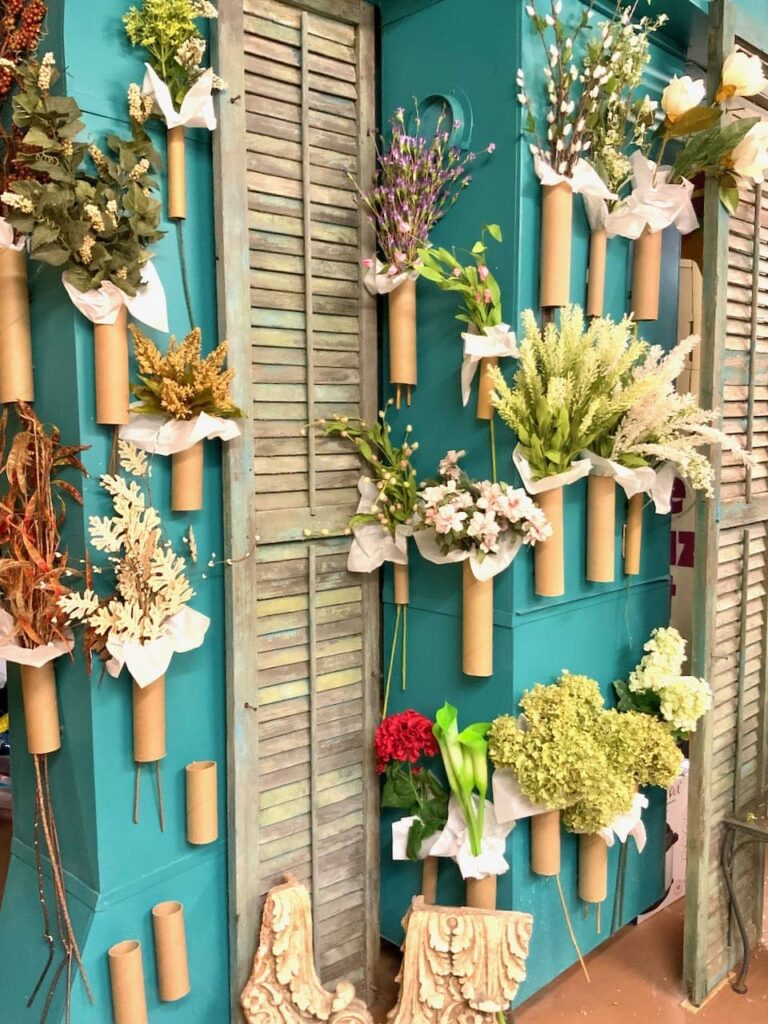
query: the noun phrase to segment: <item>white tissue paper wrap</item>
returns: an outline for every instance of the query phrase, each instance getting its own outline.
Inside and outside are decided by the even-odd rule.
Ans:
[[[511,769],[500,768],[495,770],[492,779],[493,799],[497,821],[503,823],[514,822],[518,820],[554,810],[546,806],[532,802],[522,793],[516,777]]]
[[[560,174],[555,171],[548,160],[543,158],[540,153],[534,153],[534,169],[543,186],[552,186],[562,183],[567,183],[574,193],[591,196],[605,200],[616,198],[615,194],[611,192],[594,168],[583,158],[578,160],[574,168],[573,174],[569,176]]]
[[[241,434],[240,429],[235,420],[212,416],[201,412],[196,418],[189,420],[170,420],[162,416],[150,415],[132,414],[129,423],[120,428],[120,438],[152,454],[167,456],[189,449],[202,440],[218,438],[224,442],[230,441]]]
[[[676,469],[673,463],[665,462],[658,469],[653,470],[655,479],[648,492],[654,502],[656,513],[661,515],[671,512],[671,500],[676,474]]]
[[[490,801],[485,802],[484,828],[480,856],[472,855],[467,827],[459,804],[453,793],[450,798],[448,819],[445,827],[431,848],[430,855],[454,859],[464,879],[471,878],[481,879],[493,875],[503,874],[510,868],[505,858],[506,838],[515,824],[501,824],[497,821],[493,805]],[[479,798],[473,795],[473,804],[477,807]]]
[[[574,460],[568,470],[556,475],[545,477],[537,481],[532,480],[532,472],[528,461],[521,452],[518,444],[513,451],[513,461],[522,479],[525,489],[529,495],[535,495],[560,487],[567,486],[588,475],[593,467],[589,458],[582,458]]]
[[[134,318],[152,328],[167,333],[169,328],[166,297],[164,289],[156,269],[151,262],[147,262],[142,270],[142,285],[134,296],[129,296],[110,281],[104,281],[99,288],[81,292],[62,277],[63,284],[72,302],[85,317],[95,324],[115,324],[121,308],[124,304]]]
[[[111,658],[105,665],[110,676],[117,677],[125,666],[139,687],[143,688],[155,681],[167,671],[173,654],[188,652],[201,646],[210,622],[209,617],[187,606],[167,620],[163,637],[145,643],[125,643],[108,638],[106,646]]]
[[[687,234],[698,228],[698,220],[692,204],[693,183],[686,180],[676,184],[669,184],[667,180],[671,172],[671,166],[658,166],[637,151],[631,157],[634,191],[609,214],[609,233],[631,239],[637,239],[646,227],[652,232],[658,232],[674,224],[681,234]],[[657,181],[654,186],[654,173]]]
[[[603,477],[613,477],[618,485],[622,487],[628,499],[639,493],[649,493],[656,481],[657,472],[651,467],[628,468],[619,463],[602,457],[588,450],[583,450],[581,456],[590,460],[592,465],[591,474]]]
[[[515,333],[510,330],[510,326],[502,323],[491,327],[485,326],[482,334],[469,331],[461,334],[464,344],[464,355],[461,371],[462,402],[464,406],[468,405],[471,384],[482,358],[493,357],[501,358],[508,357],[519,357]]]
[[[68,654],[73,650],[74,640],[58,641],[30,649],[20,646],[13,635],[14,631],[14,619],[7,611],[0,609],[0,660],[38,668],[63,655]]]
[[[647,838],[645,825],[642,821],[642,811],[650,805],[647,798],[641,794],[635,793],[630,810],[619,816],[608,826],[598,832],[608,847],[613,847],[615,839],[622,843],[626,843],[629,837],[633,835],[639,853],[642,853],[645,847]]]
[[[27,236],[22,236],[18,242],[14,242],[14,230],[10,223],[0,216],[0,251],[7,250],[20,251],[25,248],[27,241]]]
[[[213,68],[206,69],[190,88],[182,101],[180,111],[176,110],[168,87],[149,64],[145,63],[146,71],[142,89],[143,95],[154,97],[155,112],[161,113],[168,128],[183,126],[193,128],[205,128],[213,132],[217,124],[212,97],[213,79]]]
[[[407,541],[414,531],[408,525],[398,525],[394,537],[387,528],[378,523],[368,523],[354,526],[352,530],[353,538],[348,557],[347,567],[349,571],[365,573],[373,572],[385,562],[391,562],[404,565],[408,563]],[[361,478],[358,484],[360,498],[357,513],[369,512],[379,492],[374,482],[368,478]]]
[[[469,559],[472,573],[478,581],[483,582],[492,578],[507,568],[515,557],[522,543],[521,535],[508,530],[501,534],[499,540],[499,550],[495,553],[487,553],[481,561],[474,552],[455,549],[443,554],[438,545],[435,530],[431,527],[414,530],[414,537],[420,553],[424,558],[436,564],[445,564],[461,562]]]
[[[377,259],[373,267],[369,268],[364,276],[364,283],[366,288],[371,295],[384,295],[393,291],[407,280],[416,280],[419,275],[418,270],[407,271],[392,275],[387,274],[387,267]]]
[[[409,859],[406,852],[408,837],[412,823],[417,820],[416,816],[408,816],[392,823],[392,856],[395,861],[405,861]],[[423,841],[419,853],[419,859],[424,860],[430,855],[441,833],[437,833]]]

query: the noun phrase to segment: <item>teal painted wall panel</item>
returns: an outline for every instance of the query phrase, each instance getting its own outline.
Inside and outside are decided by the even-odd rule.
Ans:
[[[595,677],[609,696],[612,682],[635,667],[651,628],[669,622],[669,519],[645,509],[642,574],[628,583],[621,570],[620,551],[625,502],[617,491],[616,582],[606,586],[585,581],[586,482],[566,488],[566,595],[553,601],[533,595],[533,555],[525,549],[494,585],[494,676],[488,680],[465,677],[461,671],[461,567],[426,564],[413,550],[410,569],[411,599],[408,616],[408,688],[403,692],[395,672],[389,711],[413,707],[431,716],[445,699],[458,705],[463,724],[517,710],[519,697],[536,682],[552,682],[564,667]],[[403,4],[383,8],[381,90],[381,117],[430,94],[461,89],[469,96],[475,123],[470,147],[479,150],[492,140],[498,145],[494,156],[477,158],[472,185],[433,233],[434,244],[469,249],[484,222],[498,222],[504,233],[503,246],[492,245],[487,257],[503,288],[504,320],[519,329],[519,311],[538,302],[540,192],[516,104],[515,71],[522,62],[530,83],[540,74],[542,49],[530,30],[521,2],[504,5],[485,0],[470,5],[447,0],[404,14]],[[490,475],[488,427],[475,419],[475,387],[466,410],[460,404],[461,338],[454,300],[425,281],[418,284],[419,383],[410,408],[389,413],[395,439],[408,422],[421,446],[415,458],[420,478],[433,474],[446,448],[466,448],[465,468],[476,478]],[[553,880],[536,879],[529,871],[529,828],[521,823],[507,841],[511,872],[499,878],[498,907],[531,911],[536,919],[528,976],[520,1002],[576,961]],[[650,792],[651,806],[645,817],[650,841],[642,857],[630,850],[622,921],[630,921],[660,897],[663,884],[664,793]],[[418,865],[392,863],[390,825],[395,815],[386,812],[382,819],[382,934],[400,942],[400,921],[421,879]],[[608,937],[619,850],[611,851],[609,898],[602,910],[602,934],[597,934],[594,910],[585,921],[576,889],[576,839],[564,836],[562,881],[582,949],[589,950]],[[660,322],[642,328],[644,338],[670,346],[675,340],[679,237],[668,231],[664,247],[664,284]],[[619,239],[610,243],[605,312],[618,318],[628,308],[631,244]],[[574,301],[584,301],[589,231],[580,198],[575,198],[571,296]],[[654,48],[648,87],[657,89],[662,76],[681,72],[684,60],[672,39]],[[439,899],[451,905],[463,902],[464,887],[455,865],[441,863]],[[496,421],[499,478],[520,485],[510,459],[514,436]],[[384,634],[386,657],[393,628],[391,577],[384,582]],[[382,364],[382,380],[388,380],[386,350]],[[577,0],[565,6],[580,9]]]
[[[167,832],[160,833],[150,767],[143,770],[141,824],[132,823],[134,764],[132,759],[131,686],[127,677],[87,676],[81,655],[56,663],[64,747],[49,760],[72,914],[96,997],[95,1008],[87,1004],[80,982],[75,982],[72,1015],[77,1024],[101,1024],[112,1018],[106,951],[117,940],[137,937],[142,943],[151,1020],[221,1022],[229,1019],[225,740],[224,609],[222,569],[205,566],[213,553],[222,557],[221,460],[218,442],[206,445],[204,511],[174,515],[170,510],[170,459],[153,459],[150,491],[176,549],[183,551],[182,535],[193,525],[201,559],[189,572],[197,594],[191,605],[212,618],[205,644],[199,651],[174,657],[167,676],[167,756],[162,764]],[[85,511],[71,510],[64,537],[74,563],[83,556],[86,516],[109,513],[111,506],[97,479],[109,463],[113,431],[95,424],[92,326],[73,309],[55,271],[32,266],[32,305],[38,415],[58,424],[66,440],[92,445],[84,460],[92,476],[83,483]],[[84,109],[89,135],[100,143],[107,131],[129,132],[124,101],[127,85],[144,77],[141,53],[127,45],[120,20],[128,3],[108,0],[96,5],[83,0],[50,3],[52,19],[63,27],[57,61],[68,68],[67,86]],[[17,682],[11,678],[15,815],[12,865],[0,919],[0,989],[9,1024],[38,1020],[42,1005],[28,1012],[23,1007],[45,959],[32,850],[33,773],[25,745]],[[184,229],[195,320],[202,327],[205,350],[217,343],[211,147],[208,133],[191,132],[187,146],[189,213]],[[170,898],[184,902],[192,986],[192,994],[177,1004],[161,1004],[157,995],[150,913],[154,903]],[[215,759],[219,764],[220,841],[208,847],[189,847],[185,837],[184,767],[190,760]],[[171,331],[181,337],[190,329],[183,297],[175,226],[167,223],[155,262],[167,292]],[[159,151],[164,154],[164,128],[156,123],[150,128]],[[60,999],[49,1021],[63,1020]],[[164,346],[168,340],[150,331]]]

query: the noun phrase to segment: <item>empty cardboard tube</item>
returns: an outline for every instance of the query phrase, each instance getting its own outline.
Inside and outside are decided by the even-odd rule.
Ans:
[[[187,765],[185,770],[186,782],[187,839],[192,845],[205,845],[216,841],[218,837],[217,765],[215,761],[196,761]]]
[[[133,737],[134,759],[138,763],[146,763],[158,761],[166,756],[165,678],[161,676],[154,682],[144,687],[140,687],[134,681],[133,686]]]
[[[485,677],[493,675],[493,579],[482,581],[477,580],[472,571],[469,558],[463,561],[463,602],[462,623],[463,657],[462,667],[464,674],[477,677]]]
[[[174,127],[168,129],[167,136],[168,201],[168,219],[185,219],[187,214],[186,209],[186,169],[185,130],[183,125]]]
[[[536,543],[534,551],[535,593],[540,596],[553,597],[562,595],[565,590],[564,570],[563,503],[563,488],[559,487],[541,493],[536,496],[536,501],[544,512],[552,528],[552,535],[544,541]]]
[[[94,324],[96,404],[96,422],[103,425],[120,425],[129,423],[130,388],[129,383],[129,354],[127,324],[127,308],[122,305],[114,324]]]
[[[409,602],[409,569],[408,564],[393,563],[394,573],[394,600],[396,605],[407,605]]]
[[[34,400],[29,298],[26,250],[19,251],[5,249],[0,251],[0,403]]]
[[[624,540],[624,571],[626,575],[636,575],[640,574],[642,541],[644,496],[642,493],[634,495],[628,501]]]
[[[540,296],[540,305],[546,308],[567,306],[570,298],[570,282],[573,194],[568,184],[561,182],[553,186],[542,186]]]
[[[531,836],[531,869],[534,874],[550,877],[558,874],[560,870],[561,854],[561,843],[560,812],[556,809],[531,816],[530,820]]]
[[[173,1002],[181,999],[188,995],[191,989],[187,953],[183,905],[175,901],[168,901],[157,904],[152,910],[152,916],[159,995],[162,1002]]]
[[[497,875],[489,875],[482,879],[466,878],[466,905],[472,908],[486,910],[495,910],[497,897]]]
[[[413,386],[417,385],[416,298],[416,281],[408,278],[391,292],[388,299],[389,317],[390,375],[390,382],[394,384]]]
[[[651,232],[646,228],[635,241],[633,247],[633,260],[631,302],[631,308],[636,321],[658,321],[661,273],[662,231]]]
[[[490,398],[494,385],[488,373],[489,368],[498,367],[498,357],[491,356],[482,358],[480,365],[478,377],[479,378],[476,417],[481,420],[492,420],[495,410]]]
[[[140,943],[135,940],[126,940],[113,945],[108,951],[108,956],[114,1020],[115,1024],[148,1024],[148,1019],[141,948]]]
[[[607,252],[607,233],[605,229],[591,230],[590,239],[590,245],[586,312],[589,317],[599,317],[603,316],[604,302]]]
[[[590,474],[588,478],[587,537],[587,579],[593,582],[606,583],[615,581],[615,523],[616,489],[614,478]]]
[[[172,454],[172,511],[199,511],[203,506],[204,441],[200,440],[189,448]]]
[[[60,749],[61,743],[54,662],[50,661],[44,665],[39,667],[20,665],[23,704],[27,738],[27,745],[30,753],[39,755],[51,753]]]
[[[598,835],[579,835],[579,896],[583,901],[591,903],[601,903],[607,898],[607,883],[608,849],[604,840]]]
[[[423,861],[422,870],[422,894],[425,904],[435,905],[437,896],[437,882],[438,876],[439,858],[431,856],[427,856]]]

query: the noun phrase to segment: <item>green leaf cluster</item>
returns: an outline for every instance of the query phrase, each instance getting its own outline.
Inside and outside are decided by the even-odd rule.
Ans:
[[[449,785],[461,808],[468,831],[471,851],[474,856],[479,856],[481,852],[485,812],[485,800],[488,788],[488,744],[487,737],[489,722],[474,723],[459,732],[458,723],[458,712],[456,707],[446,702],[436,714],[433,732],[439,746]]]
[[[455,318],[476,328],[479,334],[487,326],[495,326],[502,322],[502,309],[500,288],[496,279],[487,266],[485,237],[486,233],[497,242],[502,243],[502,234],[498,224],[483,225],[480,238],[469,251],[475,262],[464,266],[457,258],[455,251],[437,247],[419,248],[419,275],[437,284],[441,290],[456,292],[462,301],[461,311]]]
[[[436,776],[426,768],[413,769],[412,764],[393,761],[387,765],[385,782],[381,797],[381,807],[406,810],[406,814],[416,816],[408,835],[406,852],[409,859],[417,862],[424,841],[444,829],[448,814],[448,795]]]
[[[157,182],[148,174],[160,161],[143,126],[134,120],[130,139],[111,133],[106,140],[107,154],[80,138],[84,128],[79,107],[73,98],[53,95],[39,85],[40,63],[32,60],[20,72],[21,88],[13,100],[13,124],[23,132],[23,147],[17,159],[27,166],[30,176],[13,182],[4,204],[4,215],[18,233],[30,236],[30,258],[63,269],[67,280],[81,292],[98,287],[105,281],[110,281],[129,295],[135,295],[141,284],[142,268],[149,258],[148,247],[164,235],[158,228],[161,216],[160,202],[153,195]],[[54,71],[51,79],[55,82],[59,75]]]

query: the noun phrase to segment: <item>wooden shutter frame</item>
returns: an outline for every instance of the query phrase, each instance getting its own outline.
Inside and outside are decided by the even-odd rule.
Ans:
[[[708,949],[711,930],[711,881],[719,866],[718,829],[713,823],[714,799],[711,768],[714,749],[714,711],[705,716],[691,740],[691,758],[684,956],[684,976],[693,1005],[701,1005],[741,955],[734,931],[730,961],[718,977],[710,974]],[[744,554],[748,560],[750,540],[747,527],[768,519],[768,495],[753,497],[747,480],[745,502],[721,502],[721,452],[718,447],[711,451],[715,474],[713,499],[698,501],[692,649],[691,653],[692,673],[713,680],[717,671],[716,624],[718,593],[718,555],[721,530],[743,527]],[[700,402],[703,408],[721,408],[725,382],[724,359],[728,331],[729,215],[720,204],[717,183],[708,177],[705,188],[704,211],[703,290],[704,296]],[[727,56],[740,41],[768,54],[768,29],[738,9],[732,0],[713,0],[710,10],[707,66],[717,74]],[[765,786],[768,763],[768,635],[763,634],[762,701],[758,756],[759,783]],[[762,909],[763,880],[761,871],[755,900]],[[753,400],[754,374],[750,374],[750,406]],[[764,610],[764,626],[768,626],[768,606]],[[747,563],[741,587],[746,587]]]
[[[261,907],[259,899],[244,900],[259,872],[258,814],[253,811],[253,778],[251,766],[258,763],[258,721],[247,699],[257,672],[254,644],[249,643],[248,611],[252,585],[248,558],[243,558],[258,542],[258,518],[252,503],[242,498],[251,491],[255,450],[251,431],[247,430],[224,448],[223,488],[225,541],[228,555],[235,560],[226,576],[225,599],[227,650],[227,817],[229,844],[230,976],[232,1022],[240,1022],[239,996],[249,974],[259,934]],[[251,350],[249,232],[244,203],[247,196],[246,89],[243,44],[247,0],[219,0],[216,40],[213,45],[216,64],[229,89],[218,99],[218,129],[214,134],[214,178],[216,213],[217,276],[220,337],[231,339],[229,365],[236,371],[235,395],[249,417],[253,401]],[[369,989],[378,959],[379,929],[378,781],[374,770],[373,739],[378,701],[380,665],[380,625],[378,613],[365,624],[367,639],[363,668],[364,738],[365,806],[366,970]],[[360,124],[358,151],[360,180],[371,179],[375,156],[367,132],[375,126],[368,113],[374,110],[375,80],[374,8],[361,0],[282,0],[296,9],[360,26],[358,69]],[[365,416],[374,417],[378,406],[377,358],[361,365],[361,404]],[[360,336],[376,339],[376,303],[365,290],[360,279]],[[375,235],[366,218],[360,217],[360,242],[365,251],[375,252]],[[323,524],[332,537],[343,532],[348,522],[339,516],[337,521]],[[361,578],[362,587],[370,594],[379,593],[376,576]],[[302,539],[295,524],[289,535],[279,539]],[[312,544],[306,551],[312,565]]]

